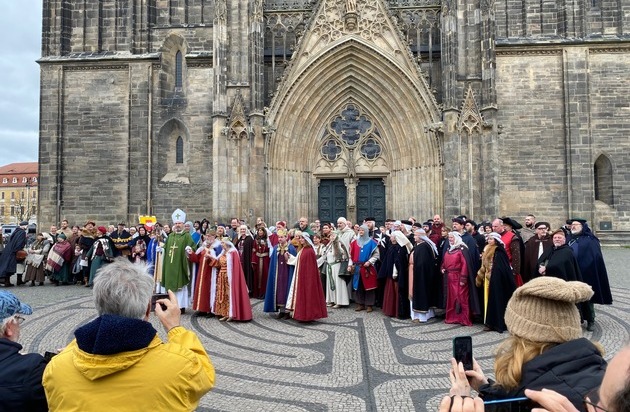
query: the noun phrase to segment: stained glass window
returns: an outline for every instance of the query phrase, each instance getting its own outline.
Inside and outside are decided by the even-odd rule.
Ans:
[[[362,145],[360,150],[362,156],[369,160],[373,160],[380,156],[381,152],[381,148],[378,142],[373,138],[368,138]]]
[[[324,158],[330,161],[334,161],[339,158],[342,151],[342,148],[336,140],[331,138],[331,139],[327,140],[322,147],[321,152]]]
[[[349,103],[335,116],[331,120],[326,131],[323,136],[323,144],[321,150],[322,156],[329,161],[335,161],[340,157],[345,147],[351,149],[360,145],[360,152],[363,157],[368,160],[373,160],[377,158],[381,155],[382,151],[379,141],[378,131],[374,128],[372,120],[367,116],[363,114],[361,109],[354,103]]]
[[[334,118],[330,125],[335,134],[343,140],[347,145],[351,147],[355,146],[358,141],[372,126],[371,122],[365,115],[361,115],[360,112],[356,106],[352,104],[348,104],[345,109],[341,111],[340,115]]]

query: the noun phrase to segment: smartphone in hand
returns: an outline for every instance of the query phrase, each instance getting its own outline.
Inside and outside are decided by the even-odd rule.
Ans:
[[[484,401],[484,412],[530,412],[534,408],[539,406],[529,399],[525,397],[521,397],[515,398],[500,399],[488,401]]]
[[[453,339],[453,356],[457,362],[457,363],[462,362],[465,370],[473,370],[473,364],[472,340],[471,336],[458,336]]]

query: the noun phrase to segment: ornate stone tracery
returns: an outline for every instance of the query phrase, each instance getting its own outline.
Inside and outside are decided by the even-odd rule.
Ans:
[[[471,85],[469,83],[466,93],[457,125],[458,130],[467,132],[469,134],[476,132],[481,132],[481,129],[484,123],[483,118],[479,110],[475,99],[473,90]]]
[[[244,103],[242,95],[239,89],[235,98],[230,117],[228,122],[229,126],[227,131],[229,139],[237,140],[238,139],[248,139],[248,122],[245,116]]]

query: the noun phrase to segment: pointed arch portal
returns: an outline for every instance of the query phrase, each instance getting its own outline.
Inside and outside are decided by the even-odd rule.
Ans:
[[[441,211],[443,207],[442,157],[440,140],[426,127],[439,121],[439,110],[424,81],[420,80],[418,71],[413,72],[399,63],[391,52],[382,51],[358,36],[350,35],[330,45],[322,52],[299,68],[294,68],[271,108],[266,122],[276,128],[268,143],[266,154],[269,194],[266,202],[267,216],[272,217],[296,217],[300,215],[317,216],[321,209],[319,185],[330,178],[336,180],[335,188],[338,192],[340,178],[345,184],[346,216],[355,221],[366,217],[359,214],[357,188],[364,188],[366,181],[370,181],[370,188],[382,181],[385,203],[381,197],[379,206],[392,216],[411,214],[424,216]],[[356,136],[345,140],[339,123],[340,119],[352,130],[358,129]]]

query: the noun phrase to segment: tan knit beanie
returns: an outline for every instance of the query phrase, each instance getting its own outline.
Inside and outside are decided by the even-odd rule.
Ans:
[[[582,337],[580,318],[576,303],[589,300],[593,294],[592,288],[585,283],[576,281],[567,282],[558,278],[545,276],[536,278],[517,288],[508,303],[505,315],[505,320],[509,333],[536,342],[549,342],[560,343]]]

